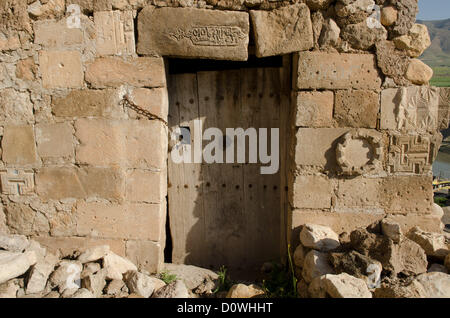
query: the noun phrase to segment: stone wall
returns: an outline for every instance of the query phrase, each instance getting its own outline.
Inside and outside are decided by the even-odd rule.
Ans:
[[[292,54],[293,66],[292,103],[295,115],[290,159],[289,208],[288,228],[295,230],[304,223],[328,225],[340,234],[389,215],[407,228],[420,224],[424,230],[436,230],[441,225],[432,208],[431,166],[442,138],[438,130],[448,127],[449,111],[448,90],[429,87],[432,70],[416,58],[431,44],[426,27],[415,23],[417,0],[308,0],[304,1],[236,0],[177,1],[119,0],[86,1],[82,0],[6,0],[0,6],[0,87],[1,189],[0,232],[20,233],[34,238],[47,247],[67,253],[74,247],[109,244],[114,252],[127,257],[146,270],[157,271],[161,266],[165,241],[168,94],[166,86],[164,57],[203,58],[244,61],[253,53],[258,57]],[[374,3],[381,6],[381,24],[370,18]]]

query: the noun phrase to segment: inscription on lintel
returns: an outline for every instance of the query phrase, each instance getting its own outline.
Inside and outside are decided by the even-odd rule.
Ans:
[[[175,31],[169,33],[169,36],[176,41],[180,41],[185,38],[191,40],[192,44],[198,46],[235,46],[239,45],[240,41],[246,38],[246,34],[238,27],[234,26],[226,26],[215,25],[211,26],[196,26],[192,27],[187,30],[183,30],[182,28],[179,28]]]

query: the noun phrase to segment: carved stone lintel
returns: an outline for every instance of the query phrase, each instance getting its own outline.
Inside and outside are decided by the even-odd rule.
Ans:
[[[383,147],[382,144],[382,134],[372,130],[361,129],[352,131],[344,135],[341,141],[337,146],[336,151],[337,161],[343,174],[352,175],[360,175],[382,170]]]
[[[6,169],[8,170],[0,172],[0,178],[1,184],[2,194],[11,195],[27,195],[33,193],[34,189],[34,174],[32,171],[28,171],[11,169]]]

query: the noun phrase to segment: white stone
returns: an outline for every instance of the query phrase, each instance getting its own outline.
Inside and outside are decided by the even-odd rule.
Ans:
[[[136,271],[130,271],[125,274],[125,280],[130,292],[137,294],[146,298],[149,298],[153,293],[155,291],[167,285],[161,280],[144,274]]]
[[[335,273],[333,269],[330,265],[328,261],[328,254],[319,252],[315,250],[312,250],[306,255],[302,271],[302,275],[306,282],[310,283],[315,277],[321,276],[326,274],[330,274]]]
[[[20,287],[19,286],[14,279],[4,283],[0,285],[0,299],[5,298],[16,298],[17,292],[18,291]]]
[[[450,298],[450,275],[444,273],[434,272],[432,273],[425,273],[417,276],[410,286],[415,286],[419,290],[423,290],[423,294],[421,296],[425,298]]]
[[[346,273],[342,273],[338,275],[325,275],[323,281],[327,294],[333,298],[372,298],[372,295],[367,286],[364,280],[357,278]]]
[[[422,231],[419,227],[415,227],[408,233],[408,237],[413,241],[420,245],[425,251],[428,256],[432,256],[437,257],[443,259],[446,257],[449,252],[448,248],[446,244],[445,236],[441,234]]]
[[[31,269],[28,279],[26,290],[26,294],[33,294],[43,292],[46,286],[47,282],[50,275],[53,271],[58,261],[58,257],[52,254],[48,253],[45,257],[39,260]]]
[[[27,248],[29,244],[28,239],[23,235],[0,235],[0,249],[4,249],[11,252],[21,252]]]
[[[322,251],[329,251],[334,249],[340,246],[339,237],[331,228],[325,226],[312,224],[305,224],[300,234],[300,240],[303,245],[307,247]]]
[[[177,279],[181,280],[185,283],[186,287],[190,290],[194,290],[207,281],[211,281],[216,282],[218,279],[218,274],[208,269],[197,267],[192,265],[176,264],[165,264],[163,269],[171,274],[176,275]]]
[[[96,261],[102,258],[106,255],[107,255],[111,248],[107,245],[101,245],[103,246],[98,246],[90,248],[85,251],[78,257],[78,261],[82,263],[82,264],[91,262]]]
[[[35,252],[31,251],[30,252],[20,253],[4,252],[0,251],[0,285],[7,281],[22,275],[33,265],[36,263],[37,259]]]
[[[52,287],[58,287],[61,294],[67,289],[76,289],[80,288],[81,284],[81,277],[82,265],[79,261],[74,261],[62,260],[59,265],[59,266],[51,275],[49,281]]]
[[[103,258],[103,266],[106,270],[106,278],[111,280],[114,279],[123,279],[123,274],[129,271],[137,271],[137,267],[130,261],[110,251],[110,252],[106,254]]]

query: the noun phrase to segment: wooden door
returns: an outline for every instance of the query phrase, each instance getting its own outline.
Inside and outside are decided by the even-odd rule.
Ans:
[[[241,68],[222,71],[210,71],[169,75],[169,126],[172,131],[179,127],[189,128],[191,147],[195,147],[194,128],[194,119],[200,119],[204,130],[210,127],[217,127],[225,134],[227,128],[269,128],[279,128],[280,166],[277,174],[265,175],[260,173],[260,163],[233,163],[227,164],[187,163],[175,164],[169,157],[168,168],[168,209],[173,248],[172,253],[172,262],[191,264],[218,270],[223,264],[232,272],[248,272],[257,271],[264,262],[280,260],[285,242],[285,218],[286,208],[285,163],[289,109],[290,85],[288,59],[284,59],[284,67],[252,68]],[[204,146],[210,141],[202,141]]]

